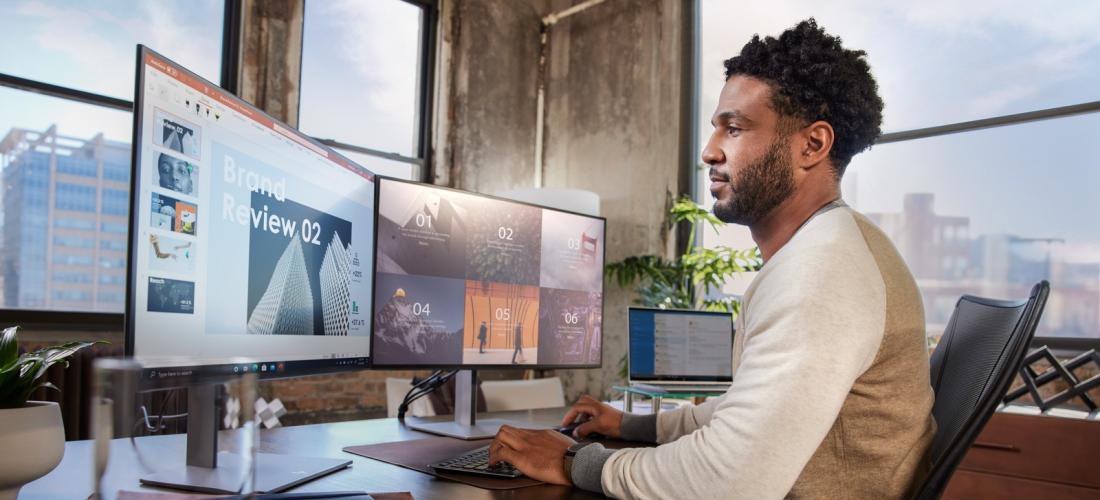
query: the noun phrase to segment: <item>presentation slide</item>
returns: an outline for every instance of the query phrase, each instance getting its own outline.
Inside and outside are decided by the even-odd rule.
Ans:
[[[197,207],[193,204],[153,192],[151,199],[151,224],[153,228],[190,235],[194,235],[197,228]]]
[[[373,356],[410,364],[460,364],[462,360],[463,322],[463,296],[466,284],[463,280],[394,274],[379,273],[376,278],[376,290],[374,335]]]
[[[157,157],[157,164],[154,173],[154,183],[161,188],[167,189],[186,196],[197,197],[198,179],[199,173],[196,164],[162,152],[153,156]]]
[[[162,274],[167,273],[181,275],[193,276],[196,269],[196,246],[194,242],[172,237],[155,234],[149,234],[149,253],[148,257],[149,269]]]
[[[373,362],[379,366],[402,366],[458,364],[473,366],[547,365],[590,366],[601,362],[604,220],[571,214],[520,203],[420,184],[381,179],[379,186],[377,273]],[[446,316],[436,317],[442,303]]]
[[[351,272],[355,227],[351,220],[365,218],[369,214],[357,213],[358,205],[344,200],[333,200],[329,194],[306,180],[305,176],[296,176],[224,144],[213,142],[211,150],[218,173],[211,185],[212,199],[220,200],[219,215],[211,218],[210,237],[219,242],[222,249],[246,249],[211,256],[207,274],[224,282],[213,294],[208,307],[208,334],[238,334],[244,324],[249,335],[318,335],[341,336],[366,334],[367,325],[352,325],[349,319],[353,300],[358,304],[363,293]]]
[[[153,312],[176,313],[190,314],[194,312],[194,283],[185,281],[154,277],[149,277],[148,282],[148,310]]]
[[[466,247],[466,278],[476,280],[539,286],[541,229],[543,216],[541,208],[493,199],[467,197],[470,201],[469,234]]]
[[[379,272],[402,274],[415,274],[460,279],[465,279],[466,265],[465,255],[467,243],[469,213],[468,208],[475,199],[471,196],[448,190],[420,189],[418,185],[391,182],[382,184],[380,196],[392,202],[379,206],[377,268]]]
[[[240,357],[273,362],[367,357],[369,353],[374,260],[375,176],[369,171],[155,54],[146,52],[142,86],[137,101],[141,118],[135,178],[139,206],[135,213],[133,291],[128,311],[132,313],[136,356],[149,367],[231,364]],[[432,352],[460,360],[463,280],[458,279],[452,334],[454,346]],[[457,261],[461,267],[465,240],[458,242]],[[446,303],[430,306],[432,313],[443,315]],[[437,292],[438,284],[422,288]],[[440,215],[438,202],[431,213]],[[444,226],[442,217],[431,222]]]
[[[177,152],[186,155],[195,160],[200,160],[201,129],[193,123],[158,108],[155,112],[154,119],[151,125],[154,131],[153,136],[153,143],[157,145]]]
[[[538,325],[541,343],[538,363],[556,365],[595,364],[600,362],[600,351],[602,328],[602,293],[595,292],[542,288],[540,302],[541,306]]]
[[[539,359],[540,337],[538,333],[539,287],[495,282],[468,280],[465,289],[465,332],[463,344],[463,364],[535,364]]]
[[[596,292],[601,291],[603,283],[604,223],[600,220],[573,214],[546,210],[542,221],[541,270],[541,287]]]

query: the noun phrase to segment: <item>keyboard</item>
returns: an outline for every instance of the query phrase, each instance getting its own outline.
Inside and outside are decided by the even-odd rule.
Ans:
[[[518,478],[524,475],[509,463],[500,462],[492,466],[489,465],[489,446],[485,446],[466,453],[458,457],[428,466],[437,471],[448,471],[488,476],[500,478]]]

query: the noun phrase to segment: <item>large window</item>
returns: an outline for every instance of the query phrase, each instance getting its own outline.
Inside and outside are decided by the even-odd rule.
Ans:
[[[753,34],[774,35],[812,15],[828,32],[841,36],[846,46],[865,50],[886,105],[883,141],[853,159],[842,184],[845,201],[875,221],[890,236],[909,265],[922,291],[929,336],[941,334],[959,296],[966,293],[999,298],[1023,298],[1032,284],[1044,278],[1051,282],[1052,290],[1037,336],[1100,339],[1100,226],[1094,220],[1100,206],[1094,187],[1100,186],[1100,161],[1088,152],[1100,137],[1100,113],[1077,115],[1054,109],[1051,120],[1035,121],[1009,115],[1100,101],[1100,34],[1094,28],[1100,21],[1100,8],[1093,4],[1017,5],[1010,10],[991,0],[944,7],[938,3],[845,2],[825,5],[808,2],[786,2],[782,5],[700,0],[697,126],[700,150],[710,130],[709,120],[724,79],[723,60],[734,55]],[[744,228],[729,225],[720,235],[706,234],[703,244],[753,245]],[[933,128],[991,118],[996,126],[981,130],[964,125],[949,135]],[[713,204],[708,191],[699,189],[700,203]]]
[[[208,80],[220,80],[225,5],[222,0],[184,0],[79,2],[68,0],[18,0],[5,3],[0,21],[0,45],[5,48],[0,59],[0,195],[0,309],[121,313],[125,284],[118,270],[125,270],[131,130],[136,46],[140,42],[191,68]]]
[[[299,128],[338,150],[365,167],[384,175],[419,180],[423,177],[426,151],[423,131],[429,47],[426,35],[430,32],[431,2],[411,2],[400,0],[307,0],[305,4],[299,118]]]

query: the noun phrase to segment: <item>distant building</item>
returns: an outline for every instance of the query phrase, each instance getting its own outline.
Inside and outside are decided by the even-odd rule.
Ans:
[[[0,141],[0,175],[3,189],[0,269],[3,307],[19,309],[53,309],[81,311],[122,312],[124,306],[129,202],[130,144],[105,140],[101,134],[87,140],[58,135],[56,125],[43,132],[12,128]]]
[[[865,214],[888,235],[905,258],[914,276],[919,279],[960,279],[966,277],[970,263],[969,217],[936,215],[933,207],[934,195],[930,193],[909,193],[904,196],[902,213],[871,213]]]
[[[1001,234],[986,234],[971,239],[969,217],[937,215],[933,209],[934,195],[926,193],[905,194],[902,213],[868,213],[868,217],[890,237],[907,263],[919,286],[924,304],[927,332],[932,338],[942,334],[961,294],[971,294],[993,298],[1012,299],[1025,297],[1036,282],[1044,279],[1051,282],[1052,289],[1037,336],[1074,336],[1097,337],[1100,327],[1100,263],[1065,263],[1057,249],[1066,242],[1059,238],[1040,238]]]

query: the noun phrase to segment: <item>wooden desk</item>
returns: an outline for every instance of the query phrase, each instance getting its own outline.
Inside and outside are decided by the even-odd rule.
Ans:
[[[420,439],[431,435],[407,429],[394,418],[289,427],[261,431],[261,452],[350,459],[353,463],[351,467],[305,484],[291,491],[362,490],[369,492],[410,491],[416,499],[460,499],[531,498],[548,499],[599,498],[603,496],[561,486],[543,485],[513,490],[491,491],[437,478],[415,471],[343,452],[345,446]],[[65,454],[61,464],[48,475],[24,487],[19,499],[63,499],[86,498],[93,490],[91,441],[71,441],[66,443]],[[138,477],[147,472],[139,462],[128,439],[118,439],[112,442],[110,465],[107,472],[107,488],[113,492],[121,489],[157,491],[139,486]],[[145,457],[166,461],[182,466],[185,455],[185,435],[138,437],[137,443]],[[566,408],[485,414],[484,417],[503,418],[550,426],[559,425]]]

